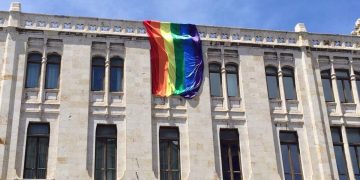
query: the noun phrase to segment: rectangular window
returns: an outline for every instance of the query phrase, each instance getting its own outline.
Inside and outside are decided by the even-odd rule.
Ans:
[[[351,103],[353,102],[353,98],[352,93],[350,79],[349,74],[347,70],[336,70],[336,76],[338,89],[340,101],[343,103]]]
[[[347,128],[346,130],[350,153],[352,165],[354,173],[355,179],[360,179],[360,170],[359,166],[360,160],[360,128]]]
[[[347,169],[346,161],[344,152],[343,143],[341,132],[341,128],[339,127],[331,127],[331,132],[333,143],[334,150],[335,154],[337,167],[338,171],[339,179],[342,180],[348,180]]]
[[[179,134],[178,129],[174,127],[160,127],[159,134],[159,140],[160,162],[160,179],[163,180],[180,180],[180,153]]]
[[[239,135],[237,130],[235,129],[221,129],[220,132],[220,136],[221,156],[223,180],[238,180],[242,179],[241,168],[240,154],[239,141]]]
[[[117,155],[116,157],[117,145],[117,133],[116,126],[114,125],[98,125],[96,131],[96,137],[95,164],[95,179],[98,180],[115,180],[116,178],[116,161]]]
[[[300,155],[298,142],[298,138],[296,132],[286,131],[280,131],[280,138],[281,152],[283,165],[284,173],[285,180],[301,180],[302,178]]]
[[[47,162],[49,142],[49,130],[50,132],[49,124],[43,123],[30,123],[28,127],[27,134],[26,148],[25,157],[24,174],[24,178],[31,179],[46,179],[47,167]]]

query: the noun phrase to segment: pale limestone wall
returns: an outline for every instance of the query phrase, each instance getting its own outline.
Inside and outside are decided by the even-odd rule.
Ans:
[[[337,97],[333,103],[325,103],[320,74],[321,70],[331,68],[346,68],[352,71],[360,70],[359,58],[360,38],[352,36],[326,35],[307,33],[304,24],[297,26],[296,32],[287,32],[198,26],[203,44],[203,53],[205,64],[203,85],[198,96],[189,101],[179,97],[162,98],[151,96],[150,48],[141,22],[86,18],[53,16],[21,13],[18,5],[14,4],[11,12],[0,12],[0,175],[1,179],[22,179],[23,175],[26,135],[29,122],[50,122],[50,142],[48,160],[47,179],[94,179],[95,130],[96,124],[116,124],[118,133],[117,156],[117,179],[159,179],[158,132],[160,126],[179,126],[181,153],[181,179],[222,179],[219,134],[220,128],[237,128],[239,132],[243,179],[283,179],[283,173],[279,141],[279,130],[296,130],[298,134],[302,168],[304,179],[338,179],[335,158],[331,140],[330,125],[338,125],[343,129],[348,126],[360,127],[360,103],[356,94],[354,104],[340,103]],[[46,53],[58,52],[61,56],[60,90],[44,90],[44,72],[42,72],[40,89],[24,89],[27,53],[37,51],[43,54],[43,68],[46,63]],[[109,58],[117,55],[125,59],[124,93],[109,93],[107,85],[104,92],[90,92],[90,77],[91,57],[99,55],[106,57],[107,69]],[[281,97],[281,101],[269,101],[266,88],[265,69],[266,64],[278,67],[290,66],[295,68],[297,101],[286,101],[281,79],[282,72],[279,70]],[[223,98],[210,97],[208,70],[208,62],[218,62],[222,64],[223,86]],[[224,65],[230,62],[239,64],[239,78],[240,98],[227,98]],[[345,148],[350,178],[354,179],[346,143]],[[265,51],[277,54],[277,58],[269,58],[264,56]],[[292,54],[293,58],[278,58],[285,53]],[[329,60],[321,60],[318,56],[329,56]],[[335,58],[347,56],[348,60]],[[353,84],[353,92],[358,91]]]

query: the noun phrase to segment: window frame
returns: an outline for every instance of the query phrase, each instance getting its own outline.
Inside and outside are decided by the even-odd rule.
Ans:
[[[102,56],[93,56],[91,60],[91,80],[90,78],[91,82],[90,84],[91,88],[90,86],[91,91],[97,92],[101,92],[105,90],[105,84],[106,68],[106,58]],[[94,78],[93,80],[94,76],[93,75],[94,71],[94,67],[99,67],[103,68],[102,85],[101,89],[100,90],[96,90],[92,87],[94,87]],[[100,59],[103,61],[103,65],[94,65],[94,61]]]
[[[239,78],[239,65],[235,63],[230,62],[232,63],[227,63],[225,66],[226,77],[226,81],[227,85],[226,83],[227,96],[230,97],[240,97],[240,93]],[[237,94],[234,96],[229,96],[229,87],[228,78],[228,74],[235,74],[236,76],[236,82]],[[230,67],[235,67],[236,71],[237,72],[229,72],[231,71],[227,68]],[[221,74],[221,68],[220,70],[220,76]],[[222,83],[219,84],[222,85]]]
[[[213,97],[223,97],[223,93],[222,84],[223,84],[222,80],[221,63],[217,62],[211,62],[208,64],[209,70],[209,78],[210,92],[210,96]],[[220,78],[220,89],[219,87],[220,91],[219,96],[213,95],[212,96],[212,91],[213,91],[211,87],[211,78],[210,74],[212,73],[218,73]],[[219,70],[217,71],[211,70],[210,66],[213,66],[211,65],[215,65],[219,67]]]
[[[243,176],[242,168],[241,153],[240,149],[239,134],[238,130],[235,128],[220,128],[219,132],[220,146],[220,153],[222,172],[221,171],[223,179],[224,178],[224,174],[223,161],[222,157],[223,155],[222,149],[223,145],[225,145],[227,150],[227,154],[229,170],[227,173],[230,173],[230,178],[231,180],[235,180],[234,177],[235,173],[238,173],[241,179],[243,179],[242,174]],[[233,165],[232,157],[233,153],[231,149],[231,145],[236,145],[238,150],[237,149],[238,157],[239,171],[235,171]],[[222,132],[236,132],[237,136],[235,139],[230,139],[232,140],[226,139],[222,139]]]
[[[109,78],[109,92],[123,92],[124,90],[124,86],[123,88],[124,82],[124,59],[122,57],[118,56],[114,56],[110,58],[110,62],[109,75],[108,80]],[[111,89],[112,79],[111,73],[113,68],[117,68],[121,70],[121,76],[120,89],[118,91],[114,91]],[[116,60],[120,61],[120,64],[122,65],[113,65],[112,62],[114,61]]]
[[[26,139],[24,159],[23,178],[29,179],[46,179],[48,167],[47,168],[48,162],[49,149],[50,141],[50,131],[51,133],[50,124],[48,123],[30,122],[28,125],[27,130]],[[35,168],[33,169],[29,169],[26,167],[27,161],[27,157],[29,149],[28,150],[29,138],[36,138],[35,157]],[[39,142],[40,138],[46,138],[47,142],[47,148],[45,164],[45,168],[39,168],[38,166],[39,162]],[[31,125],[40,125],[47,126],[48,130],[48,133],[46,134],[30,134],[30,129]],[[26,177],[26,171],[34,171],[35,177]],[[45,172],[45,177],[39,177],[38,172],[40,170],[44,170]]]
[[[179,128],[175,126],[160,126],[159,128],[159,145],[158,143],[159,151],[160,154],[161,150],[161,143],[164,142],[167,144],[166,149],[165,148],[167,155],[167,167],[166,169],[162,169],[161,166],[161,156],[159,153],[159,172],[160,176],[159,176],[161,179],[161,173],[165,171],[169,180],[172,180],[172,172],[177,172],[178,174],[178,178],[181,179],[181,152],[180,135]],[[178,154],[177,159],[178,157],[177,163],[178,169],[172,169],[171,164],[172,166],[171,155],[171,151],[170,146],[172,141],[177,141],[178,145],[178,149],[177,150]],[[160,136],[161,133],[160,133],[162,129],[167,130],[172,130],[176,131],[177,135],[177,138],[164,138]]]
[[[266,66],[265,69],[266,81],[267,87],[268,99],[273,100],[281,100],[280,89],[279,85],[278,68],[274,66],[270,65]],[[275,98],[270,98],[269,87],[269,85],[267,79],[268,76],[272,76],[276,77],[276,81],[277,93],[277,97]],[[267,69],[271,69],[276,70],[276,73],[269,73],[267,70]]]
[[[43,57],[42,53],[41,53],[37,51],[32,51],[27,54],[26,69],[25,75],[26,75],[25,81],[25,85],[24,87],[28,89],[35,88],[40,88],[40,80],[42,68],[42,57]],[[28,73],[29,69],[29,63],[36,64],[38,64],[40,68],[40,69],[37,76],[39,76],[36,78],[38,78],[37,82],[38,82],[36,86],[34,87],[29,87],[27,82],[28,82],[29,77]],[[41,58],[40,61],[38,61],[30,60],[31,55],[40,55]]]
[[[282,77],[284,88],[285,101],[286,100],[297,100],[296,81],[295,83],[295,69],[293,67],[289,66],[286,66],[282,67],[282,73],[283,79]],[[285,89],[286,84],[284,80],[284,77],[289,77],[291,78],[293,83],[293,87],[291,88],[293,88],[294,98],[292,99],[293,98],[288,98],[286,94],[287,94],[286,87]],[[289,71],[291,75],[289,75],[286,73],[283,72],[285,71],[287,70]]]
[[[304,179],[301,158],[298,135],[296,131],[292,131],[280,130],[279,133],[280,151],[281,156],[284,179],[286,179],[286,174],[284,166],[284,161],[283,159],[284,157],[282,153],[282,149],[281,146],[286,144],[288,152],[288,157],[290,168],[290,174],[293,180],[295,179],[295,175],[301,175],[301,179]],[[296,145],[298,153],[297,154],[298,160],[299,158],[299,163],[300,173],[295,173],[294,168],[293,160],[292,155],[290,148],[290,145]],[[296,141],[285,141],[281,139],[281,135],[282,133],[289,134],[294,134],[296,137]]]
[[[44,88],[47,89],[58,89],[60,88],[60,84],[59,81],[60,83],[61,67],[61,59],[63,57],[59,54],[55,52],[56,53],[49,53],[47,56],[46,68],[45,75],[45,83]],[[47,87],[48,79],[47,75],[48,71],[48,64],[54,64],[58,65],[58,72],[59,70],[57,81],[57,87],[55,88],[49,88]],[[50,56],[57,56],[59,57],[59,61],[57,62],[50,62],[48,61]]]

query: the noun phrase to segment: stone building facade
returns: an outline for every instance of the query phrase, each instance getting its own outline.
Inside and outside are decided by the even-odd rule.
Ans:
[[[99,127],[113,127],[105,133],[113,132],[105,147],[115,146],[116,152],[107,152],[113,159],[104,160],[116,164],[111,168],[107,165],[106,172],[115,173],[116,179],[161,179],[161,143],[168,142],[178,148],[176,159],[180,176],[174,179],[209,180],[238,178],[259,180],[264,179],[308,179],[319,180],[359,178],[359,158],[358,153],[360,133],[360,74],[360,37],[356,36],[315,34],[307,32],[304,24],[297,24],[294,32],[203,26],[197,26],[200,33],[205,64],[203,85],[198,96],[190,100],[175,96],[167,98],[151,96],[150,47],[142,22],[92,18],[59,16],[23,13],[19,3],[12,3],[10,11],[0,13],[0,179],[28,179],[27,171],[34,171],[27,160],[37,156],[35,169],[45,173],[45,179],[96,179],[98,145],[101,141]],[[120,89],[110,85],[113,74],[111,60],[117,56],[123,64],[119,66],[122,70]],[[103,82],[99,91],[91,81],[96,71],[94,58],[103,57]],[[226,129],[236,133],[234,144],[239,157],[235,158],[234,151],[223,148]],[[161,128],[171,127],[176,129],[175,140],[164,141]],[[59,68],[58,84],[51,84],[50,63]],[[231,72],[237,81],[234,86],[230,86]],[[240,169],[236,169],[234,162],[239,163]],[[40,178],[40,173],[31,177]],[[109,180],[111,175],[102,175]],[[228,69],[230,64],[235,70]],[[56,60],[52,55],[61,58]],[[38,77],[32,80],[30,76]]]

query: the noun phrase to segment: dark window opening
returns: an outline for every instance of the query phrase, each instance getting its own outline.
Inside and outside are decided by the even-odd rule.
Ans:
[[[29,55],[28,53],[27,63],[26,76],[26,80],[25,87],[28,88],[38,88],[39,86],[39,82],[41,70],[42,54],[38,53],[30,53]]]
[[[332,85],[331,75],[330,70],[325,70],[321,72],[321,76],[323,88],[325,99],[326,102],[333,102],[334,100]]]
[[[335,154],[337,167],[338,171],[339,179],[342,180],[348,180],[347,167],[344,151],[342,135],[341,134],[341,128],[339,127],[331,127],[331,132],[333,143],[334,150]]]
[[[209,66],[209,70],[210,88],[210,92],[211,96],[216,97],[222,97],[222,89],[221,72],[221,65],[216,63],[211,63]]]
[[[360,128],[347,128],[346,130],[349,147],[351,160],[352,165],[354,173],[355,179],[360,179]]]
[[[117,155],[116,157],[117,151],[117,130],[115,125],[98,125],[96,131],[96,137],[95,164],[95,179],[98,180],[115,180],[116,178],[116,161]]]
[[[288,68],[282,68],[283,80],[284,88],[285,92],[285,96],[286,100],[295,100],[297,99],[296,90],[294,75],[294,70],[291,68],[286,67]]]
[[[115,57],[110,59],[110,92],[121,92],[123,89],[123,59],[122,59],[118,57]]]
[[[92,59],[92,64],[91,81],[91,90],[94,91],[100,91],[104,90],[104,85],[105,67],[105,58],[100,57],[96,57]]]
[[[58,89],[59,85],[60,64],[61,60],[61,56],[56,54],[51,54],[47,56],[46,72],[45,81],[45,89]]]
[[[220,129],[220,136],[221,154],[222,172],[223,176],[223,180],[238,180],[242,179],[241,164],[240,156],[239,139],[239,135],[237,130],[235,129]]]
[[[159,134],[159,139],[160,161],[160,179],[163,180],[180,180],[181,175],[180,166],[180,153],[179,134],[178,129],[174,127],[160,127]]]
[[[285,180],[302,180],[302,176],[300,152],[299,150],[298,139],[296,132],[286,131],[280,131],[280,139],[281,151],[283,166]]]
[[[266,78],[268,94],[269,99],[280,99],[279,87],[278,78],[278,73],[277,68],[270,66],[269,66],[265,68],[266,74]]]
[[[349,74],[348,70],[336,70],[336,78],[338,89],[340,101],[343,103],[351,103],[353,102],[353,98],[352,94],[350,77]]]
[[[227,95],[230,97],[238,97],[239,95],[239,86],[238,69],[237,65],[233,64],[227,64],[225,68],[226,70],[227,89]]]
[[[27,133],[26,148],[25,157],[24,174],[24,178],[31,179],[46,179],[47,169],[48,148],[49,146],[49,135],[50,131],[49,124],[41,123],[30,123],[28,127]]]

